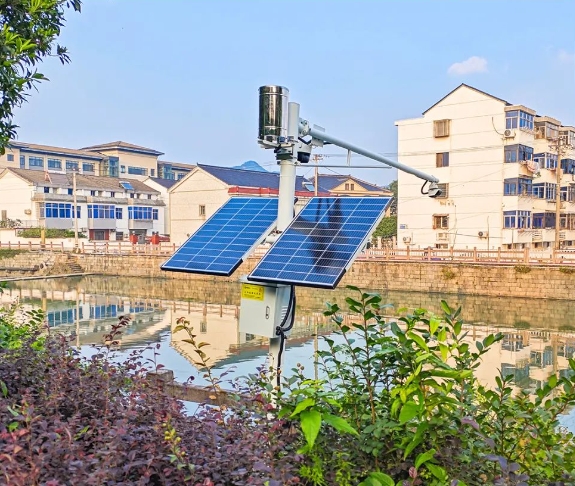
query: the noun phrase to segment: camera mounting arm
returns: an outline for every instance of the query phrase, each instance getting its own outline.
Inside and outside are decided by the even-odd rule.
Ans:
[[[307,120],[300,119],[299,131],[301,136],[310,136],[314,139],[320,140],[323,142],[327,142],[371,159],[396,168],[402,171],[406,172],[431,183],[437,183],[440,181],[437,177],[430,175],[401,163],[389,159],[378,154],[341,140],[311,126]]]

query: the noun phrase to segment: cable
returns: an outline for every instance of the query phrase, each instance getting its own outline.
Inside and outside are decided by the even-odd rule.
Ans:
[[[286,333],[290,331],[293,327],[295,322],[296,296],[295,295],[295,286],[292,285],[290,289],[290,297],[287,310],[280,324],[276,328],[276,336],[280,336],[280,345],[276,369],[277,376],[276,377],[278,389],[281,385],[281,366],[284,346],[287,338]],[[284,328],[289,316],[290,322],[288,326]]]

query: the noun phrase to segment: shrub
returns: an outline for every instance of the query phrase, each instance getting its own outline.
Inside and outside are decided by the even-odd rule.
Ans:
[[[18,254],[26,252],[26,250],[10,249],[1,248],[0,251],[0,260],[5,259],[12,258]]]
[[[76,235],[73,230],[63,229],[49,228],[45,230],[45,238],[49,239],[56,238],[72,238]],[[41,227],[34,227],[32,228],[28,228],[22,229],[18,231],[18,236],[24,238],[41,238]],[[86,238],[87,236],[83,233],[79,232],[78,235],[79,238]]]
[[[222,408],[203,408],[193,417],[186,417],[179,401],[168,396],[157,382],[146,378],[149,369],[139,353],[133,353],[125,363],[115,364],[110,358],[120,329],[128,320],[124,318],[105,339],[109,347],[101,347],[91,359],[82,359],[62,335],[46,338],[45,350],[35,351],[32,345],[34,337],[24,341],[18,350],[0,348],[0,483],[13,486],[46,485],[183,485],[264,485],[291,484],[297,480],[291,444],[295,439],[278,419],[268,420],[266,413],[254,414],[262,405],[237,406],[233,414]]]

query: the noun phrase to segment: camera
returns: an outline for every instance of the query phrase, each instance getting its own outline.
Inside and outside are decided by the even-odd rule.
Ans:
[[[437,183],[432,182],[429,186],[428,193],[427,191],[428,196],[432,198],[436,198],[442,195],[443,192],[439,187]]]

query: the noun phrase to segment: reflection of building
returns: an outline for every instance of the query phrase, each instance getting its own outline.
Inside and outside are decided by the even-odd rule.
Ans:
[[[467,85],[462,84],[423,112],[422,117],[397,121],[399,161],[438,177],[443,194],[422,204],[421,181],[400,170],[398,176],[399,197],[398,206],[398,242],[399,246],[474,248],[547,248],[553,245],[556,227],[560,228],[560,238],[567,247],[575,245],[575,187],[572,183],[575,170],[575,126],[562,126],[558,120],[537,114],[533,109],[517,104],[513,104]],[[570,147],[559,162],[550,145],[561,136]],[[555,222],[555,192],[559,190],[562,203],[560,222]],[[561,168],[560,187],[557,187],[557,166]]]

